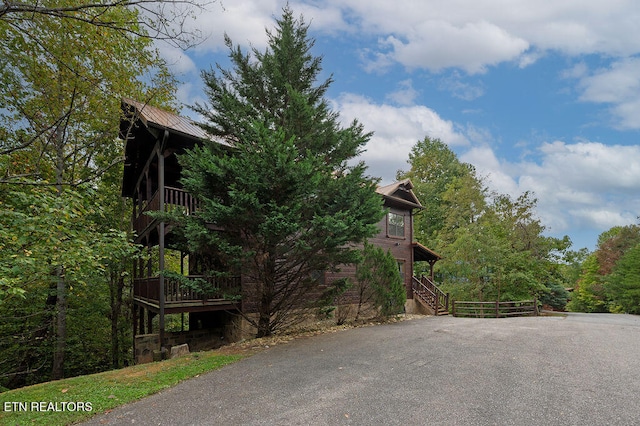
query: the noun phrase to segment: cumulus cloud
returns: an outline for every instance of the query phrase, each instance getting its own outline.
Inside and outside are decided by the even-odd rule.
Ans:
[[[402,105],[408,106],[413,104],[418,94],[418,91],[414,89],[411,79],[409,79],[402,81],[397,85],[399,86],[397,90],[386,95],[387,99],[397,104]]]
[[[387,0],[297,0],[247,0],[241,1],[214,3],[191,24],[209,36],[194,51],[196,55],[225,51],[223,34],[227,33],[235,43],[260,49],[266,46],[265,28],[273,28],[273,21],[288,3],[296,14],[303,14],[314,34],[355,35],[368,42],[362,45],[360,53],[365,71],[378,73],[387,72],[396,64],[412,69],[424,69],[436,72],[446,69],[460,69],[469,74],[484,73],[489,67],[505,62],[512,62],[521,67],[530,66],[551,50],[574,56],[595,54],[620,59],[608,69],[598,70],[581,82],[582,100],[609,104],[609,111],[619,128],[640,128],[640,105],[637,86],[639,78],[634,78],[630,92],[624,92],[624,79],[615,87],[605,87],[605,82],[621,76],[631,79],[638,60],[624,60],[640,52],[640,8],[635,0],[563,0],[550,3],[531,0],[512,0],[507,8],[502,0],[405,0],[401,7]],[[459,87],[453,94],[468,101],[483,94],[481,86]],[[173,62],[177,71],[184,73],[194,66],[188,59]],[[168,52],[171,60],[177,52]]]
[[[429,108],[421,105],[409,106],[395,106],[388,104],[378,104],[367,98],[352,94],[344,94],[335,101],[334,109],[339,111],[343,124],[347,125],[356,119],[364,125],[366,131],[375,132],[361,157],[369,166],[369,171],[372,176],[382,177],[384,183],[389,183],[393,181],[397,170],[407,169],[408,154],[413,146],[420,140],[427,136],[440,139],[450,145],[465,145],[469,142],[462,132],[451,121],[441,118],[436,112]]]
[[[630,56],[640,51],[640,9],[634,0],[615,0],[604,2],[597,0],[564,0],[551,3],[528,0],[512,0],[507,8],[502,0],[406,0],[400,8],[396,3],[385,0],[325,0],[319,1],[247,0],[242,1],[214,3],[191,24],[210,36],[196,49],[200,51],[219,51],[224,48],[223,33],[227,33],[235,42],[245,45],[249,42],[259,48],[266,44],[265,27],[271,27],[274,19],[288,3],[296,13],[302,13],[307,21],[313,23],[313,32],[338,34],[345,33],[371,37],[381,41],[378,52],[370,52],[367,57],[375,59],[374,64],[390,60],[411,68],[421,68],[435,70],[451,67],[461,68],[471,73],[483,72],[487,67],[505,61],[518,61],[521,67],[534,63],[544,50],[557,50],[571,55],[604,54],[615,56]]]
[[[452,67],[459,67],[471,74],[485,72],[487,66],[516,59],[530,47],[525,40],[513,36],[503,29],[491,23],[484,21],[466,23],[460,27],[444,21],[427,21],[408,34],[405,40],[392,35],[385,39],[383,46],[392,46],[392,52],[388,54],[393,59],[409,68],[423,68],[437,71]]]
[[[601,54],[616,56],[627,56],[640,52],[640,9],[634,0],[619,0],[607,2],[596,0],[565,0],[552,3],[528,0],[512,0],[506,8],[502,0],[415,0],[403,2],[403,8],[386,0],[330,0],[327,7],[340,7],[345,15],[355,15],[360,18],[353,21],[362,33],[368,33],[385,41],[380,50],[390,49],[385,55],[410,68],[440,69],[448,67],[460,68],[470,72],[482,72],[486,67],[499,62],[517,60],[521,66],[527,66],[536,61],[544,50],[559,51],[570,55]]]
[[[559,235],[571,228],[577,230],[589,230],[597,234],[615,226],[621,226],[634,222],[640,211],[640,200],[637,196],[640,191],[640,146],[605,145],[601,143],[585,141],[570,143],[556,141],[542,144],[538,149],[541,160],[534,162],[527,161],[517,162],[499,161],[490,147],[473,148],[461,156],[462,160],[473,164],[493,190],[515,196],[526,191],[532,191],[538,200],[538,213],[543,223],[555,234]]]
[[[613,118],[615,126],[624,129],[640,129],[640,58],[629,58],[616,61],[606,68],[602,68],[590,73],[586,71],[581,75],[576,72],[567,75],[576,75],[579,79],[579,87],[581,91],[579,100],[586,102],[610,104],[610,112]]]

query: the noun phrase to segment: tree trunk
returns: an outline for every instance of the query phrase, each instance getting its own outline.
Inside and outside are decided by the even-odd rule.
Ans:
[[[117,277],[116,273],[112,273],[110,283],[111,327],[111,351],[112,367],[115,369],[122,367],[120,348],[119,324],[119,320],[122,303],[122,298],[124,283],[124,279],[121,277]]]
[[[272,335],[271,324],[271,317],[269,309],[264,310],[262,305],[259,314],[258,328],[256,338],[264,337]]]
[[[64,274],[64,265],[60,264],[56,266],[56,313],[55,340],[52,371],[52,380],[60,379],[64,377],[64,361],[66,346],[66,284]],[[57,196],[60,202],[62,202],[64,175],[64,128],[60,126],[55,130],[54,139],[56,150],[56,184]]]
[[[56,380],[64,377],[64,362],[66,346],[66,284],[64,278],[64,269],[60,264],[56,269],[57,282],[56,291],[56,311],[55,334],[55,341],[53,361],[52,372],[52,379]]]

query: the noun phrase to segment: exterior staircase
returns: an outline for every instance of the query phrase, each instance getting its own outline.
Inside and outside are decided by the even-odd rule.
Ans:
[[[412,282],[414,299],[424,307],[427,311],[436,316],[449,314],[449,294],[443,292],[435,285],[431,279],[423,275],[419,278],[414,276]]]

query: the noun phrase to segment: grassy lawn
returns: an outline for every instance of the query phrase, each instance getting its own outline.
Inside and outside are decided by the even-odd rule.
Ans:
[[[225,355],[213,351],[190,354],[186,356],[155,363],[138,365],[127,368],[40,384],[0,393],[0,425],[23,425],[30,424],[65,425],[85,420],[97,414],[168,388],[184,380],[221,367],[240,359],[244,355]]]

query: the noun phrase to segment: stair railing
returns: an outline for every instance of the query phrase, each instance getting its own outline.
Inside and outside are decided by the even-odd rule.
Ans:
[[[413,285],[414,295],[416,295],[430,307],[434,310],[435,315],[438,315],[441,311],[448,312],[449,308],[449,294],[442,291],[427,277],[423,275],[419,279],[414,276],[412,281]]]

